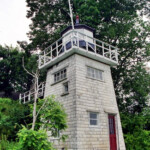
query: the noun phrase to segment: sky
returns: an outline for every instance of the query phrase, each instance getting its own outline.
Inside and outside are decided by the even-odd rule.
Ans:
[[[9,46],[11,45],[15,47],[16,45],[17,47],[17,41],[28,41],[28,39],[26,33],[29,32],[29,25],[31,22],[30,20],[26,18],[27,9],[25,0],[0,0],[0,45],[2,45],[4,46],[5,44]]]

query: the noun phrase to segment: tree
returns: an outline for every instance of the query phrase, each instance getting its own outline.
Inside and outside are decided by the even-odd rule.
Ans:
[[[39,120],[38,125],[42,126],[42,128],[48,130],[46,131],[51,131],[51,136],[56,137],[57,137],[59,133],[58,132],[66,129],[67,127],[67,115],[66,115],[64,107],[57,101],[55,101],[55,96],[53,95],[50,97],[48,97],[44,99],[39,99],[37,107],[37,112],[39,112]],[[62,135],[61,139],[65,139],[66,136],[64,135]]]
[[[30,123],[29,111],[29,107],[28,106],[19,104],[19,102],[18,101],[14,101],[10,99],[6,98],[0,98],[0,140],[2,140],[2,137],[5,136],[6,136],[7,139],[11,141],[12,140],[16,141],[15,140],[17,132],[22,128],[20,124],[25,125]]]
[[[33,65],[34,64],[36,64],[37,56],[35,55],[28,57],[27,56],[24,52],[20,52],[18,48],[15,48],[6,46],[4,47],[0,46],[0,84],[0,91],[3,92],[1,91],[5,92],[5,97],[11,97],[12,94],[10,93],[15,92],[22,92],[30,88],[30,86],[32,82],[32,77],[27,74],[24,70],[22,66],[22,57],[25,57],[25,61],[29,63],[26,63],[26,67],[30,69],[31,69],[37,66]]]
[[[140,149],[149,150],[150,148],[150,129],[149,123],[150,125],[150,112],[149,108],[145,108],[143,112],[139,114],[135,114],[121,113],[122,120],[122,124],[124,131],[126,145],[128,150],[142,150]]]

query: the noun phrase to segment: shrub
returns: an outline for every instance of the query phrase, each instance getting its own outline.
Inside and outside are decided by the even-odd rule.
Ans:
[[[24,127],[22,127],[24,128],[20,130],[18,134],[19,140],[19,145],[18,149],[15,150],[54,150],[53,146],[52,145],[48,140],[48,138],[46,132],[47,131],[41,130],[37,130],[39,131],[31,130],[30,128],[30,130]]]
[[[38,111],[40,107],[41,109],[41,105],[42,107],[44,102],[45,104],[45,105],[41,110],[39,114],[39,119],[40,117],[38,124],[40,124],[43,128],[44,129],[51,131],[51,136],[56,137],[58,135],[58,131],[62,131],[66,129],[67,127],[67,115],[64,108],[63,107],[59,102],[55,100],[55,96],[52,95],[51,97],[47,97],[44,99],[39,99],[37,107]],[[65,136],[61,137],[64,138],[65,138]]]
[[[14,150],[20,145],[18,143],[14,142],[12,142],[8,141],[6,136],[4,135],[2,135],[2,139],[0,141],[0,150]]]
[[[122,124],[123,129],[124,133],[125,141],[127,150],[149,150],[150,148],[150,112],[149,107],[148,109],[143,111],[142,113],[138,114],[121,114]]]
[[[15,140],[17,132],[21,129],[21,124],[25,125],[25,124],[29,122],[27,117],[26,117],[29,113],[29,108],[27,106],[19,104],[19,102],[18,101],[14,101],[10,99],[6,98],[0,98],[0,139],[2,139],[2,135],[7,135],[5,136],[9,139],[7,140]]]

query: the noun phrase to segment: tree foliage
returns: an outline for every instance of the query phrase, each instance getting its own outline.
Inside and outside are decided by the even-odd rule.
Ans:
[[[149,150],[150,148],[150,112],[149,108],[145,108],[142,113],[138,114],[135,114],[121,113],[122,123],[126,145],[127,150],[142,150],[140,149]]]
[[[141,113],[145,107],[147,107],[149,99],[150,87],[150,74],[147,72],[146,71],[144,67],[146,67],[141,63],[136,64],[138,65],[130,65],[124,72],[124,74],[122,71],[122,78],[119,84],[117,89],[116,90],[118,98],[118,104],[121,111],[121,112],[128,113],[136,114],[137,113]],[[119,87],[120,86],[121,84],[121,87]]]
[[[36,111],[38,116],[36,124],[36,130],[42,127],[44,129],[51,131],[51,136],[56,137],[58,136],[58,132],[61,131],[65,130],[67,127],[67,116],[63,107],[58,101],[55,101],[55,97],[53,96],[49,97],[44,98],[46,99],[39,99],[37,103],[37,109]],[[30,105],[31,109],[32,111],[33,109],[33,105]],[[61,137],[63,138],[66,136]]]
[[[10,99],[6,98],[0,98],[0,140],[2,140],[2,136],[7,136],[5,137],[9,140],[15,140],[17,132],[22,128],[20,124],[25,125],[29,123],[30,123],[29,117],[27,117],[29,114],[29,107],[28,107],[24,105],[19,104],[19,102],[18,101],[14,101]]]
[[[22,127],[24,128],[20,130],[18,134],[19,140],[19,146],[15,149],[13,150],[54,150],[53,145],[52,147],[52,143],[49,142],[48,139],[46,131],[42,130],[40,130],[36,131],[31,129],[30,130],[24,127]]]
[[[0,84],[0,91],[1,91],[5,92],[5,96],[8,97],[10,96],[12,91],[19,92],[29,89],[32,82],[32,77],[27,74],[24,70],[22,66],[22,57],[25,57],[25,62],[29,62],[25,64],[27,68],[32,69],[35,67],[36,67],[36,61],[37,59],[35,55],[34,55],[31,57],[27,57],[27,56],[24,52],[20,52],[18,48],[15,48],[6,46],[4,47],[0,46]]]
[[[0,45],[0,85],[0,92],[5,92],[5,97],[11,97],[13,91],[14,92],[21,92],[19,93],[26,91],[30,89],[32,84],[33,84],[33,77],[28,74],[27,73],[23,68],[22,62],[22,58],[24,58],[25,67],[29,70],[34,72],[37,68],[37,55],[35,54],[30,55],[29,52],[21,52],[19,48],[15,47],[17,48],[6,46],[4,47]],[[45,79],[45,70],[42,70],[41,72],[41,76],[40,81],[46,80]]]
[[[64,131],[67,127],[67,116],[63,107],[59,102],[55,101],[55,97],[51,96],[44,99],[39,99],[37,104],[37,108],[38,118],[36,124],[35,130],[30,129],[31,124],[31,120],[30,116],[32,115],[32,112],[29,116],[29,114],[33,109],[33,105],[29,104],[30,106],[30,111],[29,108],[25,105],[19,104],[18,101],[14,101],[10,99],[6,98],[1,98],[0,101],[0,148],[3,150],[10,150],[8,149],[17,150],[28,150],[32,149],[39,150],[47,150],[51,149],[52,150],[54,149],[51,142],[48,141],[48,137],[46,131],[50,131],[51,133],[52,134],[48,136],[54,137],[58,137],[59,139],[64,141],[67,137],[67,135],[62,134],[58,136],[59,131]],[[17,142],[17,134],[18,136],[19,142]],[[16,141],[16,143],[11,141]]]
[[[6,135],[2,135],[2,137],[0,143],[0,150],[16,150],[16,148],[20,145],[16,142],[12,141],[11,142],[7,140],[7,136]]]

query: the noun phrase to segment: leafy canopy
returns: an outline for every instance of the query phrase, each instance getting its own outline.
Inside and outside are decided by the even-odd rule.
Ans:
[[[142,150],[140,149],[149,150],[150,148],[150,112],[149,108],[145,108],[142,113],[138,114],[130,114],[130,115],[126,113],[121,113],[122,123],[122,125],[124,132],[125,141],[127,150]]]
[[[28,57],[24,52],[20,52],[18,48],[15,48],[6,46],[4,47],[0,46],[0,84],[0,91],[1,91],[5,92],[5,96],[9,97],[13,91],[15,92],[19,92],[29,89],[29,85],[31,85],[32,81],[32,77],[27,74],[24,70],[22,66],[22,58],[25,57],[25,62],[27,62],[29,63],[26,63],[26,67],[30,69],[31,71],[35,66],[36,68],[36,57],[34,54],[32,57]]]
[[[28,107],[25,105],[20,105],[18,101],[14,101],[10,99],[6,98],[0,98],[0,140],[3,138],[1,137],[5,135],[8,140],[15,140],[17,132],[22,128],[20,124],[25,125],[25,124],[30,122],[29,117],[26,116],[29,115],[29,107]]]
[[[21,93],[26,91],[30,89],[30,88],[33,83],[33,77],[26,72],[23,67],[22,62],[22,58],[24,58],[24,62],[26,69],[34,72],[37,68],[37,55],[35,54],[30,55],[29,52],[21,52],[19,48],[15,47],[17,48],[6,46],[4,47],[0,45],[0,85],[0,92],[4,92],[5,93],[5,97],[9,97],[12,98],[12,92],[19,92]],[[45,79],[45,70],[42,70],[41,73],[40,81],[46,80]]]

